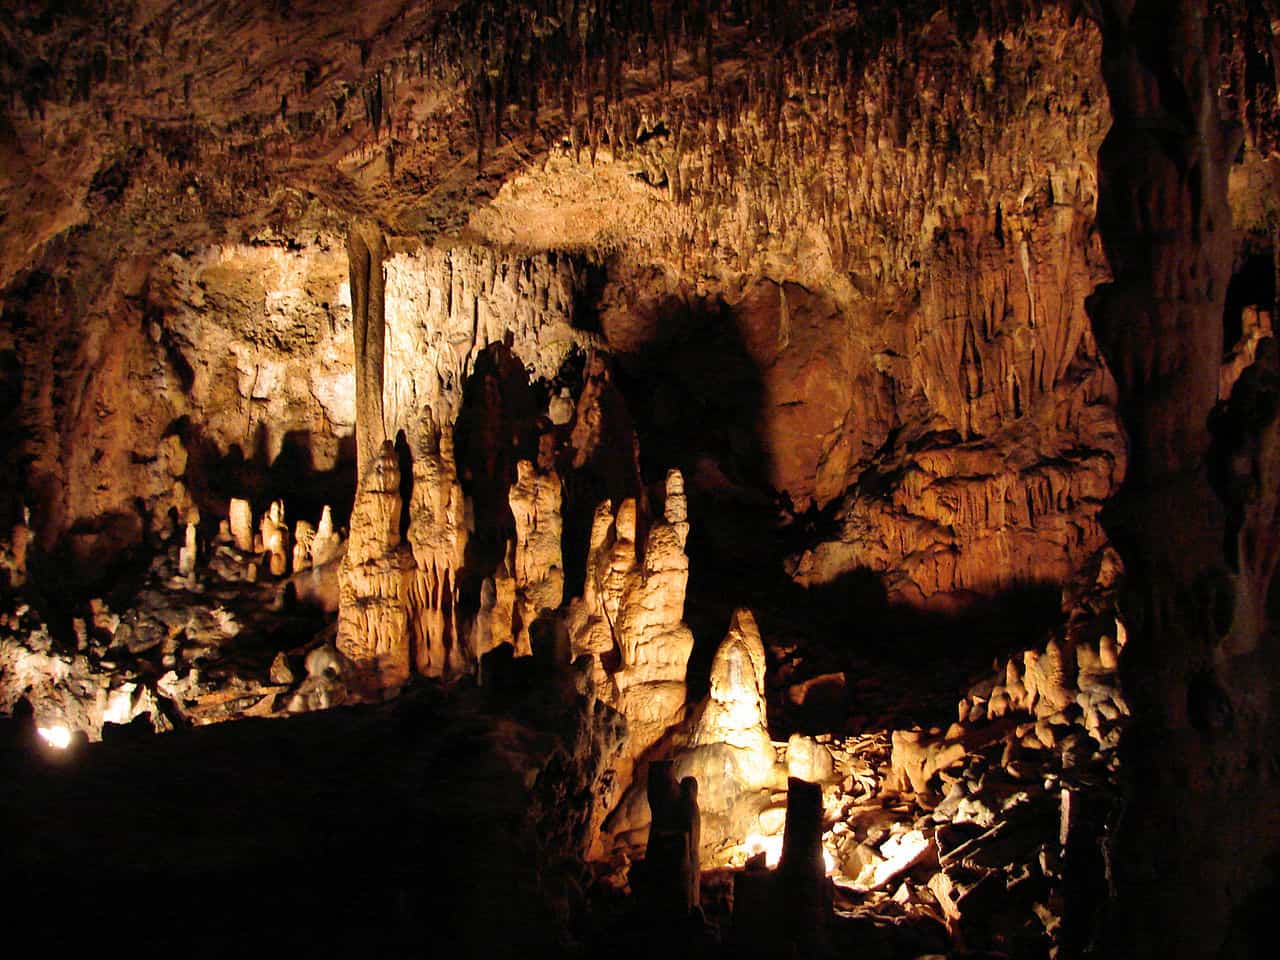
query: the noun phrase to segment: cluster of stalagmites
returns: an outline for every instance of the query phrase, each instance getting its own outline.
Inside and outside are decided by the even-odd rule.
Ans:
[[[412,676],[455,677],[475,672],[483,655],[504,643],[512,643],[518,656],[532,653],[531,629],[540,616],[561,607],[564,573],[560,557],[560,480],[555,474],[538,471],[530,461],[520,461],[509,499],[517,533],[498,569],[483,583],[480,610],[473,622],[465,628],[458,615],[459,578],[466,552],[468,507],[456,474],[450,430],[430,430],[425,446],[414,460],[407,542],[402,542],[400,474],[393,444],[385,441],[360,487],[353,510],[350,541],[342,564],[338,647],[355,666],[367,695],[393,691]]]
[[[16,607],[4,616],[0,645],[0,708],[9,709],[24,697],[32,704],[37,721],[69,727],[96,741],[116,726],[145,715],[157,731],[179,724],[202,724],[245,716],[277,716],[336,705],[347,699],[344,662],[324,636],[267,655],[240,649],[245,635],[267,635],[312,621],[298,605],[332,612],[337,607],[336,564],[345,547],[326,506],[317,526],[300,519],[290,535],[281,501],[274,502],[256,521],[248,501],[234,498],[216,533],[206,539],[200,534],[200,518],[193,510],[170,546],[155,557],[140,589],[126,609],[115,611],[97,597],[72,621],[70,641],[56,639],[21,598],[26,581],[26,551],[32,537],[24,522],[0,546]]]
[[[1098,839],[1115,813],[1116,749],[1127,709],[1117,678],[1117,648],[1124,640],[1118,623],[1115,633],[1090,642],[1053,640],[1006,662],[960,701],[958,720],[947,729],[906,730],[830,744],[841,789],[828,798],[827,848],[834,862],[837,888],[857,895],[854,912],[931,919],[940,923],[955,944],[1010,952],[1082,945],[1092,934],[1107,880]]]
[[[895,925],[939,953],[958,947],[1008,952],[1078,949],[1092,937],[1108,874],[1099,840],[1116,814],[1117,745],[1128,711],[1116,674],[1124,627],[1088,636],[1079,628],[997,664],[990,678],[975,685],[959,704],[957,720],[951,727],[771,741],[763,718],[764,647],[750,615],[740,610],[714,660],[709,698],[695,705],[636,766],[637,779],[603,827],[618,848],[638,851],[630,882],[640,898],[668,916],[697,907],[698,897],[685,895],[690,837],[699,837],[702,867],[748,864],[734,879],[732,937],[745,952],[841,942],[843,917]],[[689,796],[696,796],[697,830],[689,829]]]

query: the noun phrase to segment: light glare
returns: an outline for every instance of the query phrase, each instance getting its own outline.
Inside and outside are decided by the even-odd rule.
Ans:
[[[55,725],[50,727],[37,727],[37,734],[50,746],[56,749],[66,749],[71,743],[71,731],[63,725]]]

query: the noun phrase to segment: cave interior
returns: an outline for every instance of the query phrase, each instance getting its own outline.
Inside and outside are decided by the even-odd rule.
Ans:
[[[1280,602],[1280,356],[1273,335],[1280,261],[1280,7],[1275,0],[402,0],[13,2],[0,11],[0,527],[0,792],[9,930],[33,929],[54,953],[117,942],[134,951],[221,957],[229,949],[458,957],[1246,958],[1274,955],[1272,908],[1280,886],[1280,644],[1269,618]]]

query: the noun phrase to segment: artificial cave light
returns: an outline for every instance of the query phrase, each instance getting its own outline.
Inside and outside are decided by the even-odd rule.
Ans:
[[[764,853],[766,866],[770,868],[776,867],[780,859],[783,845],[783,838],[781,834],[768,836],[757,833],[751,833],[745,838],[742,844],[747,860]],[[836,860],[831,851],[824,844],[823,855],[825,871],[828,876],[837,873]]]
[[[56,749],[63,750],[69,747],[71,740],[71,732],[66,726],[58,724],[47,727],[37,727],[37,733],[48,745]]]
[[[771,868],[776,866],[781,855],[783,839],[782,835],[768,836],[755,833],[748,835],[743,842],[743,847],[746,851],[748,858],[755,857],[764,852],[766,865]]]

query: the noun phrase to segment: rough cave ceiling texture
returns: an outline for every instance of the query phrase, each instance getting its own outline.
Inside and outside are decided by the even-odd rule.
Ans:
[[[192,461],[172,464],[205,511],[226,494],[202,467],[231,457],[275,463],[287,443],[303,444],[317,471],[335,469],[354,424],[342,231],[353,216],[372,218],[394,237],[389,316],[413,327],[393,346],[416,398],[448,416],[478,350],[515,326],[518,355],[545,375],[571,343],[650,359],[662,367],[648,427],[666,438],[644,453],[683,467],[696,488],[774,488],[797,508],[833,506],[839,530],[792,562],[798,580],[818,584],[863,567],[883,575],[892,595],[911,601],[1063,578],[1103,542],[1097,511],[1125,472],[1111,384],[1090,333],[1083,299],[1108,274],[1093,225],[1097,150],[1109,121],[1097,25],[1074,4],[464,3],[451,5],[282,3],[262,11],[228,3],[12,9],[2,22],[5,60],[3,289],[16,405],[8,418],[45,545],[76,529],[81,550],[128,542],[186,498],[152,462],[176,432]],[[1236,220],[1264,229],[1271,215],[1271,107],[1258,107],[1272,67],[1241,56],[1228,60],[1224,87],[1251,119]],[[1240,51],[1271,29],[1269,19],[1228,13]],[[713,440],[688,436],[689,406],[727,424]],[[408,371],[435,366],[434,384]]]
[[[1155,160],[1138,150],[1132,170],[1111,156],[1111,218],[1099,236],[1099,150],[1112,122],[1156,129],[1182,108],[1159,99],[1189,76],[1216,95],[1241,136],[1215,141],[1233,227],[1213,268],[1240,281],[1204,300],[1227,305],[1226,350],[1244,344],[1210,405],[1252,360],[1258,320],[1275,308],[1278,9],[1273,1],[1214,5],[1202,43],[1176,63],[1186,4],[1164,23],[1157,5],[1127,4],[988,2],[476,2],[279,3],[12,4],[0,13],[0,361],[9,522],[28,504],[44,551],[95,563],[169,529],[174,515],[225,516],[228,496],[304,498],[299,514],[348,509],[355,484],[357,397],[347,230],[357,220],[387,238],[385,422],[415,448],[456,420],[467,493],[483,503],[482,461],[514,476],[513,423],[475,412],[472,377],[503,341],[542,394],[567,386],[578,405],[575,469],[598,457],[599,494],[639,493],[678,466],[695,498],[754,504],[813,524],[786,569],[811,586],[870,569],[895,601],[938,607],[1032,583],[1063,584],[1108,542],[1099,517],[1131,465],[1118,409],[1139,432],[1159,420],[1138,395],[1154,359],[1136,324],[1106,349],[1127,363],[1116,383],[1095,340],[1085,300],[1115,272],[1135,297],[1177,296],[1131,240],[1218,229],[1213,204],[1179,221],[1182,194],[1141,187]],[[1167,442],[1203,454],[1202,404],[1189,394],[1174,405],[1200,418]],[[1167,161],[1197,172],[1202,158],[1170,134]],[[609,418],[608,377],[628,393],[630,412]],[[1132,37],[1149,73],[1129,68],[1115,37]],[[1140,442],[1139,485],[1163,452]]]

